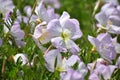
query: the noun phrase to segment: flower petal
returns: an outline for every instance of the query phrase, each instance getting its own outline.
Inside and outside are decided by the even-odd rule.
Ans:
[[[63,25],[64,25],[65,21],[70,18],[70,16],[65,10],[62,15],[59,20],[60,20],[60,24]]]
[[[35,12],[42,21],[44,21],[49,22],[50,20],[49,16],[46,9],[43,4],[43,0],[42,0],[39,5],[35,8]]]
[[[72,54],[78,54],[78,53],[80,50],[81,49],[77,46],[79,45],[76,45],[72,40],[68,40],[64,43],[66,44],[66,48],[69,49]]]
[[[101,12],[95,15],[95,19],[102,25],[104,26],[108,24],[107,23],[108,18],[104,12]]]
[[[67,52],[66,46],[65,43],[61,37],[55,37],[57,38],[53,38],[51,41],[54,47],[55,46],[58,50],[59,48],[60,52]]]
[[[60,32],[62,32],[62,28],[58,19],[53,19],[55,20],[52,20],[48,23],[47,28],[51,36],[52,35],[54,37],[60,36]]]
[[[59,59],[61,62],[61,57],[62,59],[61,54],[58,50],[52,50],[50,51],[44,55],[44,58],[46,63],[46,67],[49,71],[54,72],[55,68],[55,61],[57,57],[57,62],[59,62],[58,65],[60,64]]]

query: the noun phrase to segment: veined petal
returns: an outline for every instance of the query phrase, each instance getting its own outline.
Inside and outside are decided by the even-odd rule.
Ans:
[[[79,61],[78,70],[80,72],[82,76],[85,76],[87,74],[88,70],[85,64],[81,61],[80,63]]]
[[[89,80],[100,80],[99,76],[95,73],[93,73],[89,76]]]
[[[38,39],[36,39],[33,35],[32,37],[36,44],[39,48],[41,50],[45,52],[46,50],[46,48],[41,45]]]
[[[104,12],[101,12],[95,15],[95,19],[102,25],[104,26],[108,24],[107,23],[108,18]]]
[[[40,24],[36,26],[35,29],[33,36],[37,39],[42,35],[42,29],[47,28],[45,26],[41,26],[41,24]]]
[[[91,36],[88,36],[88,39],[92,45],[96,47],[98,51],[100,43],[99,40]]]
[[[97,37],[97,38],[101,43],[106,44],[111,44],[112,43],[112,39],[110,35],[111,34],[105,33],[101,33],[103,34],[99,34]]]
[[[51,41],[54,47],[55,46],[58,50],[59,48],[60,52],[67,52],[66,46],[65,43],[61,37],[55,37],[57,38],[53,38]]]
[[[120,34],[120,27],[113,25],[107,25],[106,28],[107,28],[109,33]]]
[[[70,18],[70,16],[65,10],[59,20],[61,25],[64,25],[65,21]]]
[[[104,44],[106,45],[102,44],[104,46],[100,46],[98,52],[99,50],[99,52],[101,56],[109,61],[114,60],[116,57],[116,52],[114,46],[113,46],[109,44],[110,45],[106,44],[108,45]]]
[[[120,16],[116,15],[111,15],[109,18],[110,22],[111,20],[112,25],[119,26],[120,26]]]
[[[43,0],[42,0],[39,5],[35,8],[35,12],[42,21],[44,21],[49,22],[50,20],[49,16],[46,9],[43,4]]]
[[[66,48],[69,49],[72,54],[78,54],[78,53],[80,50],[81,49],[77,46],[79,45],[77,45],[71,40],[67,40],[66,42],[65,40]]]
[[[69,58],[68,59],[66,62],[66,63],[69,67],[74,65],[76,63],[80,61],[80,59],[77,55],[73,55]]]
[[[50,13],[48,14],[50,18],[50,20],[54,19],[58,18],[57,17],[54,11],[54,8],[48,8],[47,13]]]
[[[58,19],[53,19],[55,20],[52,20],[48,23],[47,28],[51,36],[52,35],[54,37],[60,36],[60,32],[62,32],[62,28]]]
[[[75,39],[76,38],[80,38],[82,34],[80,30],[79,23],[78,24],[77,20],[73,19],[66,19],[68,20],[64,21],[64,25],[61,25],[63,29],[66,29],[70,31],[72,33],[68,34],[72,37],[69,37]]]
[[[106,68],[102,73],[103,76],[105,80],[106,80],[110,79],[112,74],[116,67],[117,66],[111,65],[107,66],[109,67],[106,66]]]
[[[80,29],[80,25],[77,19],[71,19],[69,20],[73,20],[72,21],[75,25],[76,30],[74,36],[73,35],[72,39],[75,40],[79,38],[83,35],[82,31]]]
[[[60,59],[61,57],[62,59],[61,54],[58,50],[52,50],[50,51],[44,55],[44,58],[46,63],[46,67],[49,71],[54,72],[55,68],[55,61],[57,57],[57,62],[59,62],[58,65],[60,63],[59,60],[62,61]]]
[[[20,25],[18,24],[14,24],[11,29],[11,33],[13,37],[14,36],[17,40],[19,40],[23,39],[25,34],[23,30],[20,29]]]
[[[43,29],[42,31],[42,35],[37,39],[43,44],[45,44],[49,42],[49,40],[50,42],[53,36],[51,35],[50,34],[48,30],[47,29]]]

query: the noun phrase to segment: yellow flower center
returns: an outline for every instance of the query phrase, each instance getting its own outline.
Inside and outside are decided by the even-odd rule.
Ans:
[[[71,32],[69,30],[65,29],[64,31],[63,29],[63,33],[62,31],[60,35],[64,41],[69,40],[71,36]]]

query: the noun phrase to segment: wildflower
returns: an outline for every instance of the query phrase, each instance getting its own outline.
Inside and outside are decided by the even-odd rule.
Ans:
[[[14,7],[15,7],[13,4],[12,0],[0,0],[1,5],[0,6],[0,13],[4,13],[3,14],[5,17],[7,13],[12,12]]]
[[[106,80],[110,79],[112,74],[116,67],[115,65],[110,65],[107,63],[108,62],[101,58],[99,59],[97,59],[97,61],[93,63],[88,64],[88,67],[91,72],[90,77],[89,75],[89,80],[101,80],[102,79],[101,77],[102,75],[105,80]],[[94,69],[92,68],[94,65]],[[91,70],[92,69],[94,70]]]
[[[71,67],[71,69],[67,70],[67,72],[63,73],[60,74],[60,78],[62,78],[59,80],[84,80],[84,78],[81,74],[81,73],[75,70],[74,71]]]
[[[35,12],[37,15],[39,20],[42,21],[40,20],[44,21],[48,22],[47,23],[51,20],[56,18],[56,14],[54,13],[54,9],[52,8],[46,9],[43,3],[43,1],[44,0],[40,1],[39,5],[35,8]]]
[[[73,40],[75,40],[81,37],[82,36],[82,32],[80,31],[79,22],[75,19],[69,19],[70,17],[68,13],[67,12],[63,12],[62,16],[58,19],[54,19],[49,22],[47,26],[47,29],[49,33],[53,38],[51,40],[52,44],[57,48],[63,51],[66,51],[66,49],[69,49],[71,53],[76,54],[80,51],[79,47],[75,44]]]
[[[120,27],[119,21],[120,23],[120,16],[119,11],[120,13],[119,5],[111,3],[108,3],[106,4],[102,7],[100,12],[99,13],[95,15],[95,19],[98,21],[100,26],[97,27],[99,27],[107,30],[108,32],[116,34],[119,34],[120,32],[119,25]]]
[[[111,36],[107,33],[104,33],[100,34],[96,37],[98,38],[91,37],[93,36],[88,36],[88,39],[92,45],[96,47],[96,49],[102,57],[109,61],[113,60],[117,57],[116,56],[115,46],[113,45]]]
[[[20,25],[17,23],[15,23],[11,28],[10,32],[12,36],[13,36],[18,47],[21,48],[23,45],[24,47],[26,43],[23,41],[22,41],[24,37],[25,34],[23,30],[20,29]]]
[[[61,80],[84,80],[84,78],[88,71],[85,65],[81,60],[78,64],[78,68],[75,70],[71,67],[70,67],[65,71],[60,73],[60,76]],[[71,63],[72,63],[72,62],[71,61]]]
[[[62,62],[62,56],[61,56],[61,53],[59,52],[60,51],[55,49],[54,50],[50,50],[48,53],[45,54],[44,56],[45,62],[46,63],[46,67],[49,71],[54,72],[55,69],[55,62],[57,62],[56,66],[60,66]],[[57,60],[57,61],[56,61]]]

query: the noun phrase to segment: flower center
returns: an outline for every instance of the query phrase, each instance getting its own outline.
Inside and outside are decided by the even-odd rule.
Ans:
[[[69,30],[65,29],[64,28],[63,32],[60,33],[62,34],[60,34],[63,39],[64,41],[65,39],[65,41],[70,39],[71,35],[71,32]]]

